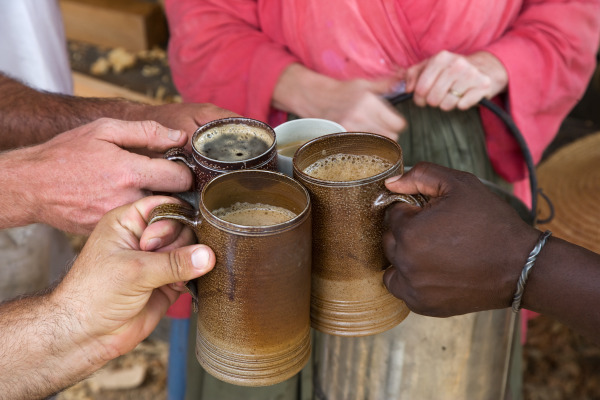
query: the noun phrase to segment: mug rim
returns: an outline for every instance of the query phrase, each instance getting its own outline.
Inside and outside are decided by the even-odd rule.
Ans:
[[[310,217],[311,203],[309,192],[301,183],[290,177],[282,173],[276,171],[257,169],[243,169],[236,170],[219,175],[210,180],[204,187],[198,199],[198,208],[205,221],[217,226],[221,229],[230,233],[248,235],[269,235],[283,232],[294,228],[304,220]],[[204,198],[207,190],[212,186],[222,180],[235,178],[234,174],[239,174],[269,177],[285,181],[294,186],[303,194],[306,200],[306,204],[302,210],[294,217],[286,221],[276,224],[270,225],[256,226],[240,225],[226,221],[214,215],[205,205]]]
[[[324,135],[310,140],[297,149],[293,158],[293,167],[294,177],[296,175],[305,181],[323,186],[340,187],[357,186],[371,183],[379,180],[391,171],[396,169],[401,171],[403,167],[402,150],[399,144],[395,141],[387,137],[374,133],[353,131],[351,132],[341,132]],[[333,136],[347,136],[345,137],[357,136],[370,137],[387,142],[397,150],[400,156],[398,161],[394,163],[387,169],[375,175],[356,180],[346,181],[334,181],[319,179],[307,174],[297,166],[297,156],[303,152],[305,148],[316,142],[328,140]]]
[[[198,157],[203,160],[207,160],[218,165],[234,165],[242,163],[244,164],[255,161],[258,161],[264,157],[268,156],[273,151],[276,153],[277,140],[275,131],[270,125],[262,121],[256,119],[244,117],[227,117],[210,121],[198,127],[194,132],[191,138],[191,147],[193,156]],[[256,156],[248,159],[232,161],[214,159],[204,155],[198,150],[194,144],[198,136],[199,136],[205,131],[222,125],[231,124],[242,124],[247,122],[250,126],[263,128],[272,135],[273,141],[267,150]],[[267,157],[267,162],[270,158],[272,157]]]

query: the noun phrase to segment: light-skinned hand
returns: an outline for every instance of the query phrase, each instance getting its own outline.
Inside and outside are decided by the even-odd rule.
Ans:
[[[502,63],[490,53],[482,51],[465,56],[445,51],[441,52],[411,67],[406,70],[406,91],[415,93],[413,99],[416,105],[438,107],[445,111],[456,109],[465,110],[476,105],[484,98],[490,99],[507,89],[508,75]]]
[[[169,129],[153,121],[130,122],[107,119],[101,119],[91,123],[61,134],[42,144],[12,151],[4,155],[11,159],[8,164],[15,168],[20,181],[10,185],[14,191],[23,193],[20,205],[28,210],[29,215],[28,222],[43,222],[68,232],[79,233],[89,233],[104,214],[115,207],[130,203],[154,192],[182,192],[188,190],[192,183],[192,176],[188,167],[160,158],[153,158],[133,152],[142,149],[160,153],[172,147],[183,146],[188,138],[182,131]]]

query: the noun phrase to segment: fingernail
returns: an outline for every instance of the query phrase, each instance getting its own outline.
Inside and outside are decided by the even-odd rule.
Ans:
[[[191,257],[192,259],[192,264],[198,272],[203,272],[207,270],[209,261],[210,255],[207,249],[203,247],[200,247],[193,252]]]
[[[169,129],[168,136],[169,139],[173,141],[178,142],[181,137],[182,133],[180,130],[175,130]]]
[[[162,244],[162,240],[159,238],[151,238],[153,239],[149,239],[146,243],[146,251],[153,251],[159,248]]]
[[[394,182],[400,179],[402,175],[398,175],[386,179],[385,182],[386,185]]]

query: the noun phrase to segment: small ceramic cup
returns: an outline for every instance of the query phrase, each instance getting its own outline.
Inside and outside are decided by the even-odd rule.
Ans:
[[[192,153],[183,148],[171,148],[165,154],[165,158],[174,161],[180,161],[186,164],[192,172],[194,177],[193,191],[200,192],[205,184],[217,175],[234,170],[245,169],[264,169],[277,171],[276,135],[272,128],[264,122],[248,118],[236,117],[231,117],[212,121],[198,128],[191,137]]]
[[[302,118],[288,121],[274,128],[277,138],[278,166],[279,171],[289,176],[293,176],[293,165],[292,161],[295,151],[303,144],[310,140],[323,135],[340,132],[345,132],[346,130],[342,125],[330,120],[314,118]]]
[[[169,204],[156,207],[151,214],[150,223],[163,219],[178,220],[192,227],[199,242],[210,246],[216,254],[216,264],[213,270],[188,284],[198,313],[196,352],[198,361],[206,371],[223,381],[244,386],[265,386],[282,382],[299,372],[308,360],[311,348],[310,330],[311,205],[308,193],[299,183],[280,173],[261,170],[240,170],[220,175],[209,182],[201,193],[197,211],[185,206]],[[289,220],[271,225],[252,225],[239,221],[229,222],[223,214],[237,215],[243,204],[260,204],[262,208],[248,214],[258,221],[263,221],[264,204],[293,212]]]
[[[340,336],[362,336],[376,334],[392,328],[402,321],[409,313],[407,306],[388,291],[383,282],[383,272],[390,265],[384,255],[382,240],[385,210],[388,205],[400,201],[422,206],[425,200],[421,197],[388,192],[384,184],[385,179],[403,172],[402,152],[400,147],[395,141],[379,135],[368,133],[336,133],[311,140],[298,149],[294,157],[294,177],[308,189],[313,207],[313,247],[311,305],[311,319],[313,328],[328,334]],[[337,154],[376,157],[386,162],[383,172],[357,180],[339,181],[318,179],[306,173],[306,169],[314,163],[327,157]]]

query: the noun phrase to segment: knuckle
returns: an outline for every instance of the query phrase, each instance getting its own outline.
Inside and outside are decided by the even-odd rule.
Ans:
[[[178,251],[171,251],[169,257],[169,267],[172,275],[175,280],[180,281],[186,280],[185,278],[188,267],[187,263],[188,263],[187,259]]]
[[[139,121],[140,127],[142,132],[149,138],[155,136],[160,125],[156,121],[150,120],[146,120],[144,121]]]
[[[141,189],[144,185],[145,180],[143,174],[136,171],[128,171],[122,175],[121,180],[121,187],[128,188],[132,188]]]

